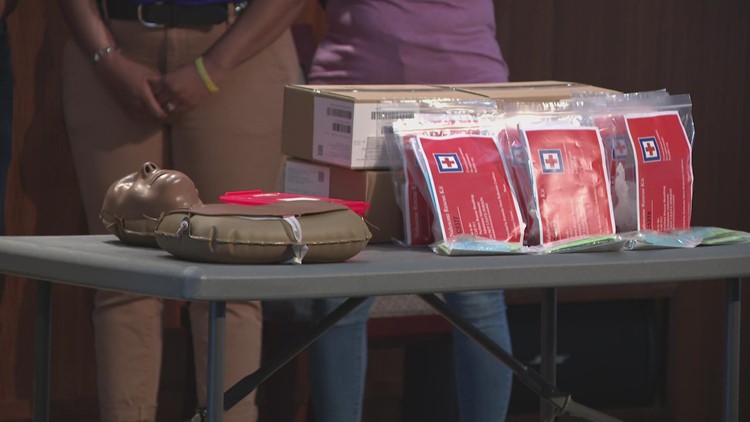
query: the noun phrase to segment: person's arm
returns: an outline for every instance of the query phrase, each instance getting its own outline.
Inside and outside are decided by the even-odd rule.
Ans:
[[[221,82],[229,72],[243,62],[251,58],[275,41],[282,33],[288,29],[306,4],[305,0],[253,0],[248,8],[239,15],[236,21],[203,55],[206,72],[212,81],[220,88]],[[151,86],[157,94],[158,101],[162,104],[172,103],[177,111],[183,111],[193,107],[210,93],[199,75],[195,65],[191,64],[176,70],[158,81],[152,81]]]
[[[71,31],[73,37],[82,50],[92,60],[92,64],[107,86],[121,103],[132,109],[146,112],[159,119],[165,118],[166,114],[156,99],[148,84],[148,80],[160,77],[159,73],[128,58],[117,50],[114,38],[101,16],[94,0],[59,0],[60,7]],[[102,55],[97,63],[93,63],[94,54],[108,47],[112,49]]]
[[[252,57],[276,40],[283,32],[289,28],[306,4],[305,0],[254,0],[247,9],[238,18],[234,24],[204,55],[206,68],[213,79],[219,81],[230,71],[239,64]]]

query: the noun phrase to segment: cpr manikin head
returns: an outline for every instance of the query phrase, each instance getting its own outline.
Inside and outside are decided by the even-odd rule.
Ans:
[[[114,233],[123,242],[135,245],[158,247],[153,234],[159,218],[163,213],[180,208],[188,208],[202,203],[198,195],[198,191],[193,182],[184,174],[178,171],[161,169],[153,163],[147,162],[136,172],[128,175],[114,182],[107,191],[100,214],[100,218],[110,232]]]

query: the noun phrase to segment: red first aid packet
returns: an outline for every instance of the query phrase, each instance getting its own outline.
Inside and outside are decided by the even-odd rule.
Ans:
[[[531,169],[532,187],[536,209],[533,213],[538,218],[539,234],[539,243],[543,245],[552,242],[575,237],[615,233],[615,227],[609,182],[604,156],[604,150],[598,129],[594,127],[556,126],[539,125],[520,127]]]
[[[638,115],[626,115],[625,120],[635,159],[635,169],[638,230],[653,230],[664,232],[675,229],[689,228],[691,216],[693,176],[691,160],[691,145],[683,125],[677,112],[664,112]]]
[[[496,240],[521,243],[525,225],[507,172],[494,137],[470,134],[438,137],[416,135],[415,148],[423,163],[428,186],[430,192],[436,220],[439,224],[441,238],[446,241],[455,236],[466,234]]]

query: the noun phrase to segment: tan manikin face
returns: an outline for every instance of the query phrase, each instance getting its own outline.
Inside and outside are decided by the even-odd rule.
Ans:
[[[198,195],[198,191],[193,182],[183,173],[173,170],[161,169],[153,163],[147,162],[136,172],[128,175],[114,182],[107,191],[100,216],[105,225],[119,237],[124,226],[131,226],[130,222],[143,220],[155,223],[161,214],[176,209],[189,207],[202,204]],[[148,224],[144,227],[145,231],[152,224]],[[143,235],[151,235],[150,232]]]

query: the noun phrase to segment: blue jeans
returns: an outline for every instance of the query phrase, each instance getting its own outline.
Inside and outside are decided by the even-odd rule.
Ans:
[[[367,343],[366,322],[373,299],[368,299],[309,347],[309,359],[311,390],[315,420],[327,422],[356,422],[361,420],[367,358]],[[489,422],[504,421],[507,411],[511,393],[512,371],[485,350],[454,327],[453,334],[454,353],[460,418],[465,422]],[[511,343],[503,291],[478,292],[445,293],[444,297],[449,307],[478,328],[510,353]],[[341,304],[345,299],[319,299],[312,302],[312,318],[318,320]]]
[[[6,25],[4,21],[0,21],[0,235],[4,234],[4,208],[8,169],[10,164],[11,157],[12,141],[13,99],[13,80],[10,59],[10,51],[8,43]]]

